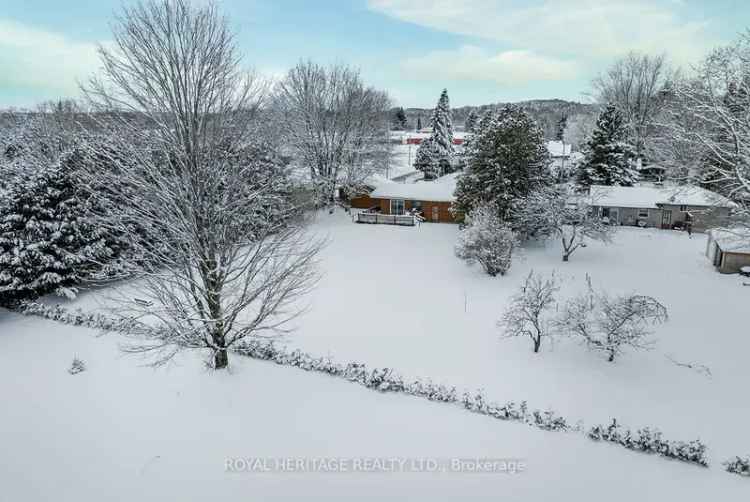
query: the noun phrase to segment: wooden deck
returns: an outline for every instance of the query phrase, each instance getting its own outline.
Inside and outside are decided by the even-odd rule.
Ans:
[[[386,224],[406,226],[415,226],[417,222],[417,217],[412,215],[398,215],[382,214],[374,212],[360,212],[356,214],[355,222],[359,223],[376,224]]]

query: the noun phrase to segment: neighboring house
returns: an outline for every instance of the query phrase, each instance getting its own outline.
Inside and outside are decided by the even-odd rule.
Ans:
[[[424,171],[414,170],[409,172],[408,172],[398,176],[391,178],[391,181],[398,183],[414,183],[420,181],[424,179]]]
[[[750,232],[746,229],[714,229],[709,231],[706,251],[706,255],[719,272],[724,273],[738,273],[742,267],[750,267]]]
[[[414,212],[420,212],[427,222],[457,222],[449,210],[455,199],[454,194],[457,176],[461,173],[452,173],[432,181],[421,181],[413,183],[399,183],[392,181],[385,181],[377,184],[369,194],[353,198],[349,201],[353,208],[373,209],[383,214],[392,214],[399,215]]]
[[[700,231],[719,226],[726,222],[731,209],[735,206],[731,201],[720,195],[702,188],[690,186],[682,187],[639,186],[629,187],[593,185],[589,192],[592,206],[597,207],[600,215],[608,218],[611,224],[641,226],[669,229],[676,228],[684,228],[689,224],[693,230]]]

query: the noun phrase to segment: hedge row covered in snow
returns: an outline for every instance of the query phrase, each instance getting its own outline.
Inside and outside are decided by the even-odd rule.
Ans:
[[[252,340],[235,346],[235,353],[260,360],[272,361],[278,364],[323,373],[355,382],[367,388],[383,392],[396,392],[441,402],[458,404],[468,411],[502,420],[509,420],[527,424],[543,430],[582,432],[582,424],[572,425],[564,418],[551,411],[529,410],[526,401],[518,403],[511,401],[502,404],[488,400],[481,390],[474,392],[459,392],[456,387],[438,384],[428,379],[405,380],[391,368],[376,368],[369,370],[364,363],[351,362],[345,365],[334,361],[329,357],[315,357],[300,350],[287,350],[267,340]],[[606,441],[632,450],[658,454],[665,457],[708,467],[705,444],[698,440],[688,442],[663,439],[658,429],[644,428],[633,432],[614,421],[608,426],[596,425],[586,432],[587,437],[596,441]],[[61,307],[30,302],[22,304],[17,310],[20,314],[36,316],[75,326],[80,326],[108,331],[127,331],[127,324],[100,314],[88,314],[79,310],[71,312]],[[737,458],[724,463],[727,471],[745,475],[750,474],[750,459]]]
[[[629,429],[624,428],[613,419],[612,423],[608,426],[596,425],[587,432],[588,437],[597,441],[606,441],[618,444],[632,450],[658,454],[663,456],[701,465],[708,466],[708,462],[705,455],[707,449],[706,445],[699,440],[687,442],[663,439],[660,431],[646,427],[633,432]]]

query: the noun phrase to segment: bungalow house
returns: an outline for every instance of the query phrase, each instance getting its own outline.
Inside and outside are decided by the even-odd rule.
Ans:
[[[427,222],[452,222],[456,221],[449,210],[455,199],[454,193],[457,177],[460,173],[452,173],[431,181],[420,181],[413,183],[399,183],[392,181],[385,181],[375,184],[373,190],[368,194],[353,198],[350,201],[352,208],[372,209],[383,214],[401,215],[413,212],[421,213]]]
[[[704,231],[712,227],[720,226],[728,217],[734,203],[720,195],[702,188],[693,186],[679,187],[647,186],[622,187],[618,186],[601,186],[593,185],[589,192],[592,206],[597,207],[600,215],[607,218],[611,224],[661,228],[665,229],[684,228],[689,224],[694,231]]]
[[[719,272],[724,273],[734,273],[739,272],[742,267],[750,267],[750,231],[743,229],[711,229],[708,234],[708,239],[706,251],[706,255]]]

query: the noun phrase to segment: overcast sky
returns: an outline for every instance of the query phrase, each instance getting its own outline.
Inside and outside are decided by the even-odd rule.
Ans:
[[[453,107],[537,98],[584,100],[591,78],[615,58],[631,50],[667,53],[674,62],[688,66],[713,47],[729,41],[750,26],[750,0],[278,0],[222,0],[218,2],[236,30],[246,65],[273,76],[279,76],[302,57],[321,62],[345,62],[359,67],[366,81],[388,91],[397,105],[433,107],[443,86],[448,88]],[[110,21],[123,2],[110,0],[0,0],[0,107],[30,106],[39,101],[77,95],[77,81],[97,71],[96,44],[108,42]]]

